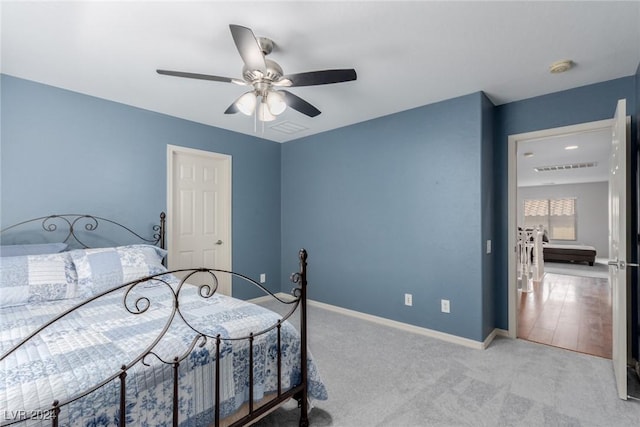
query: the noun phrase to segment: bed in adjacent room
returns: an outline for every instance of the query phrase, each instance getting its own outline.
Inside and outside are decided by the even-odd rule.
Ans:
[[[543,245],[543,257],[544,261],[557,262],[564,262],[587,263],[591,266],[594,266],[596,255],[596,250],[594,246],[581,245],[553,244],[544,242]]]
[[[309,401],[328,397],[307,347],[306,328],[306,250],[299,253],[300,269],[292,278],[296,285],[291,300],[282,300],[251,279],[238,273],[205,268],[168,272],[162,263],[166,253],[163,248],[146,242],[115,247],[68,249],[66,243],[39,247],[3,247],[0,266],[0,406],[5,412],[0,425],[70,425],[195,426],[244,425],[253,422],[291,398],[298,399],[301,410],[300,425],[308,425]],[[216,286],[222,275],[232,275],[234,281],[256,286],[291,308],[288,315],[281,316],[260,306],[216,293]],[[189,285],[192,275],[207,276],[207,285]],[[287,319],[297,308],[300,313],[300,327],[296,328]],[[81,215],[65,222],[71,225],[70,237],[75,238],[74,226]],[[154,236],[154,243],[163,241],[163,231]]]

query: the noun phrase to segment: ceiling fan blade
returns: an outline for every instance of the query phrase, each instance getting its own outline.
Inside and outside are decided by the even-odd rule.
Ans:
[[[234,102],[225,110],[224,114],[234,114],[239,112],[239,111],[236,105],[236,102]]]
[[[279,90],[284,96],[285,101],[288,106],[310,117],[317,117],[322,112],[306,101],[299,97],[285,90]]]
[[[230,27],[231,33],[238,51],[243,61],[249,70],[258,70],[266,74],[266,65],[264,55],[256,38],[251,29],[242,26],[231,24]]]
[[[224,82],[240,84],[246,84],[244,81],[232,78],[201,74],[185,72],[158,69],[157,72],[158,74],[165,75],[188,78],[221,82]]]
[[[337,83],[356,80],[357,76],[355,69],[336,69],[334,70],[326,70],[307,72],[287,75],[282,77],[282,79],[287,79],[291,81],[291,87],[300,86],[304,86],[319,85]]]

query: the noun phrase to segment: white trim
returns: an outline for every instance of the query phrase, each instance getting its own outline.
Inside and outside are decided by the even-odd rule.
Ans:
[[[308,305],[367,321],[417,334],[476,349],[484,350],[489,346],[496,336],[508,336],[507,331],[497,328],[492,331],[483,342],[473,340],[413,325],[352,310],[321,302],[312,300],[308,300]],[[254,303],[261,303],[270,301],[272,297],[268,295],[262,296],[247,301]],[[291,300],[294,298],[292,295],[280,292],[275,294],[278,298],[285,300]]]
[[[272,301],[273,297],[270,295],[266,295],[258,297],[247,300],[249,302],[256,304]],[[274,294],[276,297],[282,300],[287,301],[292,301],[296,298],[290,294],[288,294],[283,292],[279,292]]]
[[[230,155],[168,144],[167,145],[167,180],[166,184],[167,200],[167,205],[166,209],[167,215],[165,238],[165,248],[168,252],[167,256],[169,268],[171,264],[173,246],[171,240],[172,236],[173,200],[172,188],[173,184],[173,158],[175,153],[180,153],[225,160],[228,164],[229,172],[228,181],[228,200],[225,201],[229,209],[228,228],[229,236],[228,243],[225,244],[229,252],[229,262],[230,270],[233,270],[232,247],[232,219],[233,215],[232,208],[232,179],[233,175],[232,170],[232,156]],[[230,284],[230,293],[231,295],[232,288],[232,284]]]
[[[508,240],[507,252],[508,256],[508,336],[515,339],[517,335],[517,297],[516,258],[517,208],[517,146],[519,142],[573,134],[606,129],[612,127],[612,119],[597,121],[518,134],[509,135],[508,140]]]
[[[496,335],[492,332],[484,342],[477,341],[413,325],[380,317],[348,309],[312,300],[308,300],[309,305],[321,308],[341,314],[379,324],[385,326],[391,327],[425,336],[442,340],[448,342],[476,349],[486,349]]]
[[[508,339],[509,335],[509,334],[508,330],[497,328],[495,328],[494,331],[495,332],[495,336],[507,337]]]
[[[255,304],[259,304],[268,302],[273,300],[273,297],[270,295],[263,295],[265,296],[255,297],[257,298],[248,299],[247,302],[250,302]],[[275,296],[279,298],[284,300],[287,299],[293,299],[293,297],[287,294],[280,292],[275,294]]]
[[[485,339],[482,344],[482,348],[483,350],[489,347],[489,346],[493,341],[498,334],[497,329],[494,328],[490,333]]]

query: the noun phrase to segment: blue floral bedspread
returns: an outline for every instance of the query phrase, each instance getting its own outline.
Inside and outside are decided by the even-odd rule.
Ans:
[[[54,400],[65,401],[94,386],[127,365],[145,350],[171,319],[173,295],[165,285],[147,285],[136,287],[126,300],[130,309],[143,293],[149,300],[149,309],[142,314],[133,315],[123,308],[123,292],[106,295],[74,312],[40,333],[26,345],[0,362],[0,424],[18,416],[49,408]],[[153,351],[158,357],[151,355],[131,367],[126,376],[126,425],[145,426],[171,426],[173,406],[173,368],[159,360],[171,361],[188,350],[196,334],[184,321],[208,335],[225,338],[245,336],[277,323],[280,316],[260,306],[220,295],[204,299],[197,294],[197,288],[189,285],[184,287],[179,300],[182,317],[176,313],[166,334]],[[179,421],[181,426],[202,426],[212,424],[214,415],[215,339],[208,339],[202,344],[201,340],[179,365]],[[223,341],[221,349],[221,418],[231,414],[249,399],[249,345],[247,341]],[[93,393],[65,406],[60,413],[60,426],[100,426],[117,425],[119,418],[119,378]],[[0,353],[4,353],[29,333],[62,311],[78,303],[78,299],[38,303],[0,309]],[[277,333],[275,329],[254,339],[254,402],[277,390]],[[300,381],[300,343],[298,331],[286,321],[282,327],[282,365],[281,378],[283,391],[294,386]],[[328,395],[309,353],[309,398],[324,400]],[[41,417],[42,425],[51,425],[45,412]]]

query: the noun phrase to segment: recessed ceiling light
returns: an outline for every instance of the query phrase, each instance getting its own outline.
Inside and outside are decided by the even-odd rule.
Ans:
[[[578,146],[576,145],[570,145],[572,146],[567,146],[566,145],[565,150],[573,150],[578,148]]]
[[[549,67],[549,71],[553,74],[562,73],[567,71],[573,67],[574,63],[572,60],[562,60],[552,63]]]
[[[534,153],[532,152],[527,152],[523,154],[524,157],[529,158],[534,156]]]

